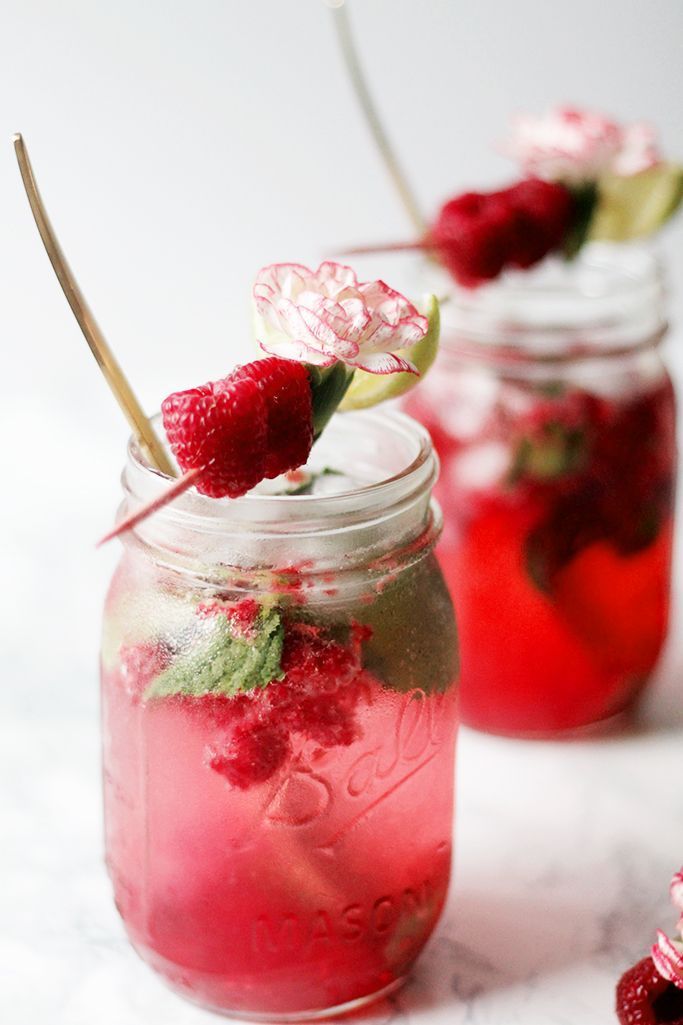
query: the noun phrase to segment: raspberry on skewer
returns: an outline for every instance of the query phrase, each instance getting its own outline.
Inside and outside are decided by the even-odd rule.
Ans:
[[[576,204],[571,192],[565,185],[531,178],[522,180],[507,188],[487,193],[469,192],[455,197],[444,204],[431,227],[420,241],[415,242],[356,247],[347,251],[352,254],[390,250],[417,249],[432,253],[463,287],[473,288],[497,277],[507,267],[530,268],[549,254],[562,248],[577,217]]]
[[[300,264],[278,264],[261,268],[253,290],[259,345],[269,356],[237,368],[226,378],[168,396],[162,404],[162,416],[169,443],[183,474],[168,490],[128,516],[99,542],[103,543],[127,531],[193,486],[202,494],[216,499],[241,497],[266,478],[276,478],[305,464],[312,446],[349,392],[344,408],[362,408],[406,391],[434,359],[439,331],[438,303],[431,296],[426,317],[407,299],[382,281],[359,282],[352,269],[326,260],[314,271]],[[378,382],[387,375],[394,375],[394,386],[368,385],[368,379]]]
[[[369,92],[344,6],[335,5],[335,22],[344,59],[363,114],[392,181],[418,233],[414,240],[360,246],[342,250],[346,255],[423,249],[441,263],[460,287],[475,288],[496,278],[508,268],[529,269],[553,252],[571,260],[587,241],[629,241],[653,234],[683,205],[683,165],[663,161],[652,126],[645,123],[621,124],[594,112],[562,107],[539,117],[528,115],[519,117],[502,151],[519,163],[523,179],[509,188],[491,192],[466,192],[448,200],[430,225],[424,219],[383,127]]]
[[[163,493],[122,521],[99,541],[99,546],[129,530],[193,486],[202,494],[215,498],[239,498],[266,477],[275,477],[307,461],[313,440],[313,417],[310,379],[305,367],[293,361],[273,357],[238,368],[224,379],[168,396],[162,404],[162,417],[171,448],[184,475]]]
[[[264,478],[267,435],[267,415],[266,400],[256,379],[246,375],[238,369],[224,379],[170,395],[162,402],[162,418],[170,446],[183,473],[200,470],[195,486],[200,493],[216,498],[241,496]]]
[[[313,441],[313,423],[312,392],[309,375],[304,365],[275,357],[270,357],[242,367],[236,374],[258,383],[265,400],[266,424],[266,449],[263,476],[269,479],[275,478],[304,464],[308,458]]]

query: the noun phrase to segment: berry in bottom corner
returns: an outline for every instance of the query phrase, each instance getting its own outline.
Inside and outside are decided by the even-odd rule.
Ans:
[[[683,991],[662,977],[657,971],[651,957],[646,957],[624,973],[617,986],[616,997],[616,1011],[620,1025],[683,1025]]]

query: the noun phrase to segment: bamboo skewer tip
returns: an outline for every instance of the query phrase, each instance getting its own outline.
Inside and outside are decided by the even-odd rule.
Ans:
[[[13,136],[13,143],[22,180],[33,216],[46,252],[74,316],[110,388],[121,408],[141,448],[154,467],[167,476],[174,477],[175,473],[173,466],[149,419],[143,410],[91,311],[69,266],[50,221],[36,182],[25,142],[21,133],[16,131]]]

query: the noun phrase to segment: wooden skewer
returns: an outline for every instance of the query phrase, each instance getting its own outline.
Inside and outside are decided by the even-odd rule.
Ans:
[[[204,468],[196,468],[187,472],[184,476],[177,480],[164,492],[141,507],[124,519],[98,541],[96,547],[100,547],[111,540],[132,529],[149,516],[177,498],[191,487],[202,472]]]
[[[16,133],[13,140],[20,171],[28,199],[37,227],[51,263],[64,293],[84,336],[107,382],[118,402],[140,446],[150,463],[167,476],[175,477],[175,470],[155,432],[132,390],[130,385],[104,337],[83,295],[69,266],[52,227],[38,189],[22,134]]]
[[[370,254],[389,252],[420,251],[428,251],[435,248],[433,244],[426,240],[424,241],[392,242],[364,244],[345,248],[340,251],[340,255],[346,256]]]
[[[383,162],[409,217],[420,236],[426,232],[427,225],[408,180],[385,131],[369,90],[354,41],[345,0],[327,0],[328,5],[332,10],[337,36],[346,67],[360,106]]]

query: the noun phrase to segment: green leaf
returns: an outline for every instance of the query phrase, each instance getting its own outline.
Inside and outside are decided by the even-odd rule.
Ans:
[[[349,387],[353,378],[353,368],[349,368],[342,362],[337,362],[330,367],[322,369],[309,365],[307,367],[311,384],[313,413],[314,438],[317,440],[341,402]]]
[[[531,478],[537,480],[554,480],[564,475],[577,472],[585,462],[586,454],[586,438],[584,432],[578,428],[569,428],[559,422],[548,422],[539,433],[533,436],[525,436],[519,441],[507,480],[508,485],[514,485],[524,478]]]
[[[197,620],[196,629],[185,650],[176,656],[171,666],[154,679],[145,692],[145,700],[176,695],[199,697],[207,694],[232,696],[266,686],[273,680],[282,679],[281,661],[284,631],[279,612],[274,608],[261,610],[252,629],[247,632],[234,625],[227,606],[210,616]]]
[[[356,619],[372,628],[372,636],[364,643],[363,664],[389,688],[404,693],[418,687],[428,694],[445,691],[457,680],[459,673],[458,640],[450,596],[434,554],[429,555],[401,573],[380,592],[372,603],[359,609]]]
[[[595,183],[588,183],[580,185],[568,187],[572,195],[574,203],[574,215],[572,224],[564,241],[563,250],[565,258],[569,260],[574,258],[586,240],[590,230],[598,198],[598,191]]]

